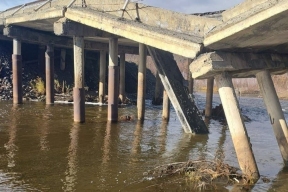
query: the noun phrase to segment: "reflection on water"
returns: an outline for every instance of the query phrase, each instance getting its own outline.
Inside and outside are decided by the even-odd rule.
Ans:
[[[63,191],[73,191],[75,190],[75,186],[77,182],[77,176],[78,162],[77,157],[78,145],[78,141],[80,125],[76,123],[75,122],[72,126],[70,134],[71,143],[70,143],[68,151],[68,158],[67,156],[68,163],[67,168],[65,172],[65,179],[63,188]]]
[[[184,133],[173,109],[172,108],[170,122],[161,122],[161,107],[148,105],[144,123],[136,121],[113,123],[106,122],[107,107],[91,106],[86,106],[86,124],[73,124],[73,107],[69,105],[55,105],[47,106],[42,103],[32,103],[28,102],[23,105],[14,105],[9,102],[0,102],[0,191],[31,191],[35,190],[42,191],[191,191],[196,190],[186,183],[181,183],[175,178],[167,178],[155,179],[146,177],[144,173],[159,165],[175,162],[180,162],[198,158],[213,159],[217,158],[234,166],[238,166],[228,127],[224,124],[215,120],[205,119],[205,123],[209,126],[210,134],[195,136]],[[268,178],[272,181],[266,184],[260,179],[251,191],[287,191],[288,186],[287,181],[288,169],[283,167],[283,162],[262,99],[256,98],[246,98],[242,97],[240,103],[243,113],[253,120],[245,125],[251,140],[256,159],[261,175]],[[131,106],[119,109],[120,115],[136,115],[136,106]],[[196,101],[200,109],[204,109],[205,97],[201,95],[196,95]],[[240,188],[221,186],[220,191],[230,190],[234,191]],[[282,101],[282,108],[288,112],[288,102]],[[221,101],[217,95],[214,99],[214,105],[218,105]],[[288,113],[284,111],[286,118]]]
[[[11,119],[11,123],[9,127],[8,134],[9,132],[9,139],[7,143],[4,146],[7,151],[7,159],[8,163],[7,167],[11,168],[15,166],[15,155],[18,149],[18,148],[15,143],[16,139],[17,129],[17,118],[19,118],[18,113],[19,115],[18,110],[19,110],[18,105],[13,105],[11,111],[11,116],[10,114]]]

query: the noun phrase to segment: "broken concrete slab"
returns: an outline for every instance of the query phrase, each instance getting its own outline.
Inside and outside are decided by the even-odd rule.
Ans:
[[[147,46],[149,52],[154,62],[159,74],[159,76],[173,106],[176,112],[184,130],[186,133],[205,134],[209,132],[196,105],[193,100],[191,95],[189,95],[188,90],[183,84],[183,77],[172,54],[168,52],[151,47]]]
[[[112,15],[89,9],[81,8],[68,8],[65,14],[65,17],[76,22],[78,22],[107,32],[124,37],[131,40],[151,46],[180,55],[191,58],[193,58],[201,51],[202,45],[201,46],[202,39],[199,37],[188,35],[175,33],[175,32],[146,25],[142,23],[128,20],[116,17]]]
[[[222,14],[223,21],[226,22],[229,20],[239,16],[244,17],[244,15],[248,15],[251,16],[263,10],[267,9],[272,6],[278,3],[278,0],[256,0],[258,1],[252,0],[247,0],[230,9],[224,11]]]
[[[196,58],[190,65],[190,69],[193,78],[204,79],[212,77],[225,71],[230,73],[233,77],[254,77],[256,73],[260,70],[266,69],[270,71],[270,72],[274,72],[278,74],[282,73],[288,70],[288,56],[285,54],[269,54],[265,53],[261,54],[249,53],[237,53],[223,52],[217,51],[203,54]]]
[[[287,49],[283,50],[276,47],[288,43],[288,33],[287,35],[288,20],[286,16],[288,13],[288,0],[283,0],[270,7],[255,14],[252,10],[251,15],[241,15],[229,20],[223,24],[218,26],[205,37],[204,42],[204,46],[210,49],[215,50],[227,50],[251,52],[251,48],[254,52],[259,52],[263,51],[268,52],[287,52]]]

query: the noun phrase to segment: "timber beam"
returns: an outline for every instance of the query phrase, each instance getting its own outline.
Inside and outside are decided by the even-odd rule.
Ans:
[[[61,37],[57,36],[47,33],[40,32],[28,29],[23,27],[13,26],[8,26],[10,27],[6,27],[3,29],[3,33],[5,36],[12,37],[16,37],[21,40],[30,43],[35,44],[39,44],[43,45],[52,44],[57,47],[70,48],[74,47],[73,46],[73,39],[66,37]],[[93,51],[103,50],[108,51],[109,49],[109,44],[107,43],[103,43],[91,41],[85,41],[84,48],[88,50],[95,50]],[[127,46],[119,45],[119,53],[135,54],[139,54],[139,50],[138,47]]]
[[[72,21],[66,18],[62,18],[60,19],[54,23],[54,32],[56,35],[63,36],[75,36],[94,37],[103,37],[105,38],[116,37],[116,36],[112,34],[95,28]]]
[[[288,71],[288,55],[282,54],[270,54],[266,53],[261,54],[251,53],[240,53],[220,52],[217,51],[215,52],[206,53],[201,55],[193,61],[190,65],[190,69],[193,78],[204,79],[211,78],[225,71],[229,73],[233,78],[240,78],[255,77],[256,73],[262,70],[267,70],[273,74],[279,74],[284,73]]]
[[[187,88],[183,84],[183,77],[172,54],[171,53],[148,46],[148,49],[156,67],[163,85],[172,104],[178,116],[183,128],[186,133],[203,134],[207,134],[209,132],[195,103],[191,96],[189,94]]]

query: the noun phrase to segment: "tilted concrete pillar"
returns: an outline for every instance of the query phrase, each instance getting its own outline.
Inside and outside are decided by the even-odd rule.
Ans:
[[[106,85],[105,87],[106,81],[106,51],[102,50],[100,52],[100,62],[99,79],[99,103],[104,103],[104,99],[106,94]]]
[[[139,46],[139,56],[138,75],[138,81],[137,102],[138,120],[142,121],[144,120],[145,112],[145,102],[146,84],[146,67],[147,53],[147,49],[145,45],[140,43]]]
[[[74,49],[74,86],[73,90],[74,110],[74,121],[77,122],[85,122],[85,103],[84,76],[84,40],[83,36],[75,36],[73,37]]]
[[[194,79],[192,78],[192,74],[190,70],[189,69],[190,64],[192,63],[192,59],[188,59],[188,65],[187,63],[188,67],[188,79],[187,77],[188,82],[188,86],[189,94],[193,94],[194,88]]]
[[[109,41],[109,69],[108,88],[108,121],[110,121],[114,122],[118,121],[118,107],[119,87],[119,75],[118,56],[118,38],[110,38]]]
[[[122,103],[125,102],[126,97],[125,88],[125,53],[121,53],[120,56],[120,84],[119,97]]]
[[[255,179],[255,180],[259,178],[259,173],[252,149],[243,119],[242,119],[238,101],[235,92],[232,82],[232,77],[227,73],[225,72],[215,77],[219,89],[219,93],[227,121],[238,160],[241,169],[244,174],[248,176],[248,178]]]
[[[159,76],[158,70],[155,77],[155,92],[154,97],[152,101],[152,104],[155,105],[161,105],[162,101],[161,103],[162,99],[163,87],[160,77]]]
[[[23,103],[23,99],[22,80],[22,65],[21,46],[21,41],[15,38],[13,40],[13,49],[12,62],[13,80],[13,103],[15,104],[19,104]]]
[[[170,117],[170,101],[167,93],[165,89],[163,92],[163,108],[162,115],[162,119],[166,121],[169,121]]]
[[[211,117],[212,113],[212,109],[213,95],[214,79],[215,78],[209,78],[208,80],[207,78],[207,83],[206,98],[205,116],[206,117]]]
[[[45,54],[45,58],[46,58],[45,62],[46,82],[46,104],[53,104],[54,102],[54,46],[52,45],[47,45],[47,48]]]
[[[268,115],[269,115],[271,124],[272,124],[274,133],[276,137],[281,154],[286,164],[288,164],[288,133],[286,121],[275,89],[270,73],[266,70],[259,72],[256,75],[257,80],[267,109]]]

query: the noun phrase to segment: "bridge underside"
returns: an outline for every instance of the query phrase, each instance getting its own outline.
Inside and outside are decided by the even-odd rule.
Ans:
[[[207,129],[199,116],[196,108],[181,84],[182,78],[171,55],[176,54],[191,59],[190,70],[194,78],[209,78],[211,90],[206,90],[213,94],[213,79],[215,78],[232,138],[239,163],[243,173],[254,180],[260,176],[252,149],[232,82],[232,77],[256,77],[272,122],[273,129],[284,161],[288,163],[288,131],[286,123],[270,74],[277,74],[286,72],[288,67],[288,18],[288,0],[247,0],[237,6],[222,13],[222,20],[192,15],[186,15],[144,5],[136,3],[129,3],[127,7],[123,7],[125,0],[74,0],[54,0],[52,1],[36,1],[25,6],[12,8],[1,13],[0,25],[4,30],[4,35],[14,38],[15,48],[14,60],[15,66],[19,65],[21,70],[21,56],[17,47],[19,40],[41,44],[48,44],[49,49],[47,55],[51,54],[50,44],[61,47],[73,47],[76,54],[75,61],[75,81],[78,85],[75,89],[75,95],[81,97],[83,90],[83,49],[102,50],[109,50],[109,72],[113,86],[118,83],[119,68],[118,63],[118,42],[119,44],[119,52],[139,54],[142,59],[138,74],[139,82],[143,82],[145,71],[143,66],[146,56],[146,51],[142,45],[146,45],[158,69],[159,75],[186,132],[206,133]],[[109,87],[110,91],[117,95],[109,97],[108,111],[118,105],[117,87]],[[143,88],[137,93],[143,93],[145,82],[138,87]],[[82,100],[80,99],[76,106],[81,110]],[[139,105],[140,111],[143,110],[143,106]],[[0,39],[7,39],[3,35]],[[211,108],[212,99],[209,103]]]

